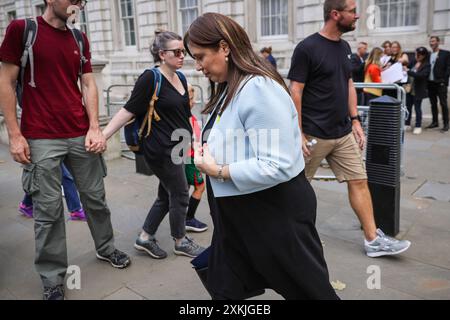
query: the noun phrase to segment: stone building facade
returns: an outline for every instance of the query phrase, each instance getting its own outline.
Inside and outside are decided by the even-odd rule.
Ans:
[[[149,53],[149,48],[155,29],[160,28],[175,31],[182,34],[190,23],[199,15],[206,12],[219,12],[233,18],[246,29],[256,50],[264,46],[272,46],[282,74],[289,68],[291,54],[297,43],[309,35],[319,30],[323,22],[322,0],[129,0],[89,0],[81,19],[81,27],[90,37],[93,58],[109,62],[103,71],[105,86],[112,84],[132,84],[142,70],[152,65],[152,59]],[[427,46],[429,35],[440,35],[444,48],[450,49],[450,0],[358,0],[358,11],[361,17],[356,31],[345,36],[354,49],[358,41],[367,41],[370,47],[378,46],[385,40],[398,40],[408,52],[421,45]],[[10,19],[42,14],[44,0],[0,0],[0,42]],[[193,83],[199,83],[205,87],[205,83],[193,69],[193,62],[188,58],[184,70]]]

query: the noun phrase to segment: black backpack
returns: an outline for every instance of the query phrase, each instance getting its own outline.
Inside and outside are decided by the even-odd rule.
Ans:
[[[33,46],[37,38],[38,26],[37,20],[34,18],[25,18],[25,27],[23,37],[23,42],[24,50],[21,59],[20,78],[17,84],[17,95],[19,106],[23,107],[22,106],[22,99],[23,89],[25,85],[24,80],[25,69],[29,60],[30,66],[30,71],[31,75],[30,82],[27,84],[36,89],[36,84],[34,80],[34,61]],[[75,28],[69,28],[79,48],[80,56],[80,63],[79,78],[81,79],[83,67],[87,60],[84,55],[85,41],[81,31]]]

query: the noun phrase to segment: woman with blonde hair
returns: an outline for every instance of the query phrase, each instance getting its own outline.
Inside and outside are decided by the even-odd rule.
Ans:
[[[404,73],[404,79],[402,80],[397,81],[396,84],[400,85],[405,87],[405,90],[408,82],[407,68],[409,64],[409,58],[407,54],[403,52],[402,48],[399,42],[397,41],[393,41],[391,47],[391,58],[389,61],[388,65],[389,67],[397,63],[401,63],[403,67]],[[384,94],[388,95],[392,97],[397,98],[397,92],[396,90],[388,89],[390,90],[385,90]]]
[[[383,49],[376,47],[371,52],[366,62],[365,67],[365,76],[364,83],[382,83],[381,75],[381,71],[382,65],[381,58],[383,54]],[[374,99],[382,95],[382,89],[364,88],[365,100],[366,104],[369,104],[370,100]]]
[[[398,41],[393,41],[391,47],[391,58],[390,62],[392,66],[394,64],[398,62],[399,62],[404,66],[408,66],[409,62],[409,59],[407,54],[402,51],[402,47]]]
[[[255,53],[244,29],[232,19],[218,13],[205,13],[192,23],[184,38],[184,43],[189,53],[195,60],[196,69],[209,78],[211,86],[211,97],[204,110],[209,116],[203,131],[202,140],[203,146],[196,146],[194,160],[198,169],[207,175],[207,190],[214,226],[214,230],[208,263],[206,286],[214,299],[243,299],[266,288],[271,288],[287,299],[339,299],[331,286],[320,239],[315,227],[316,209],[316,196],[304,173],[305,164],[301,149],[302,144],[297,111],[282,77]]]

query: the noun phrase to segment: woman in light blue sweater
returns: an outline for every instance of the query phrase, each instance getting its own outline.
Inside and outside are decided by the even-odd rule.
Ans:
[[[246,32],[232,19],[216,13],[207,13],[195,20],[185,35],[184,43],[189,53],[195,60],[197,70],[202,71],[211,83],[211,97],[203,112],[210,114],[202,134],[203,145],[198,145],[195,150],[195,165],[207,175],[208,199],[213,217],[214,231],[208,265],[207,288],[214,299],[243,299],[262,292],[266,288],[271,288],[287,299],[339,299],[331,286],[320,240],[315,227],[316,209],[315,195],[304,174],[304,160],[301,151],[301,138],[297,112],[281,76],[258,57],[253,50]]]

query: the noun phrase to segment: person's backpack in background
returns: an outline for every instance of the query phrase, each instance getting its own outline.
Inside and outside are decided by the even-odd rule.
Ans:
[[[29,61],[30,67],[30,82],[27,84],[36,89],[36,84],[34,80],[34,59],[33,46],[36,40],[38,31],[38,24],[36,18],[25,18],[25,26],[23,36],[23,44],[24,48],[23,53],[21,58],[20,75],[19,81],[17,83],[16,93],[19,105],[22,107],[22,99],[23,89],[25,85],[24,82],[24,76],[26,67]],[[85,41],[81,31],[75,28],[68,28],[70,29],[79,49],[80,55],[80,63],[79,78],[81,79],[84,64],[87,60],[84,55]]]
[[[153,118],[156,121],[160,121],[161,119],[157,113],[155,108],[155,104],[158,99],[159,94],[161,87],[162,78],[160,69],[156,67],[149,70],[153,71],[154,79],[154,83],[152,97],[149,104],[146,114],[143,116],[139,116],[135,117],[128,122],[124,127],[124,131],[125,139],[127,145],[129,149],[135,153],[140,154],[142,153],[142,144],[143,138],[146,138],[150,135]],[[185,87],[186,80],[185,76],[181,72],[177,71],[177,74]]]

